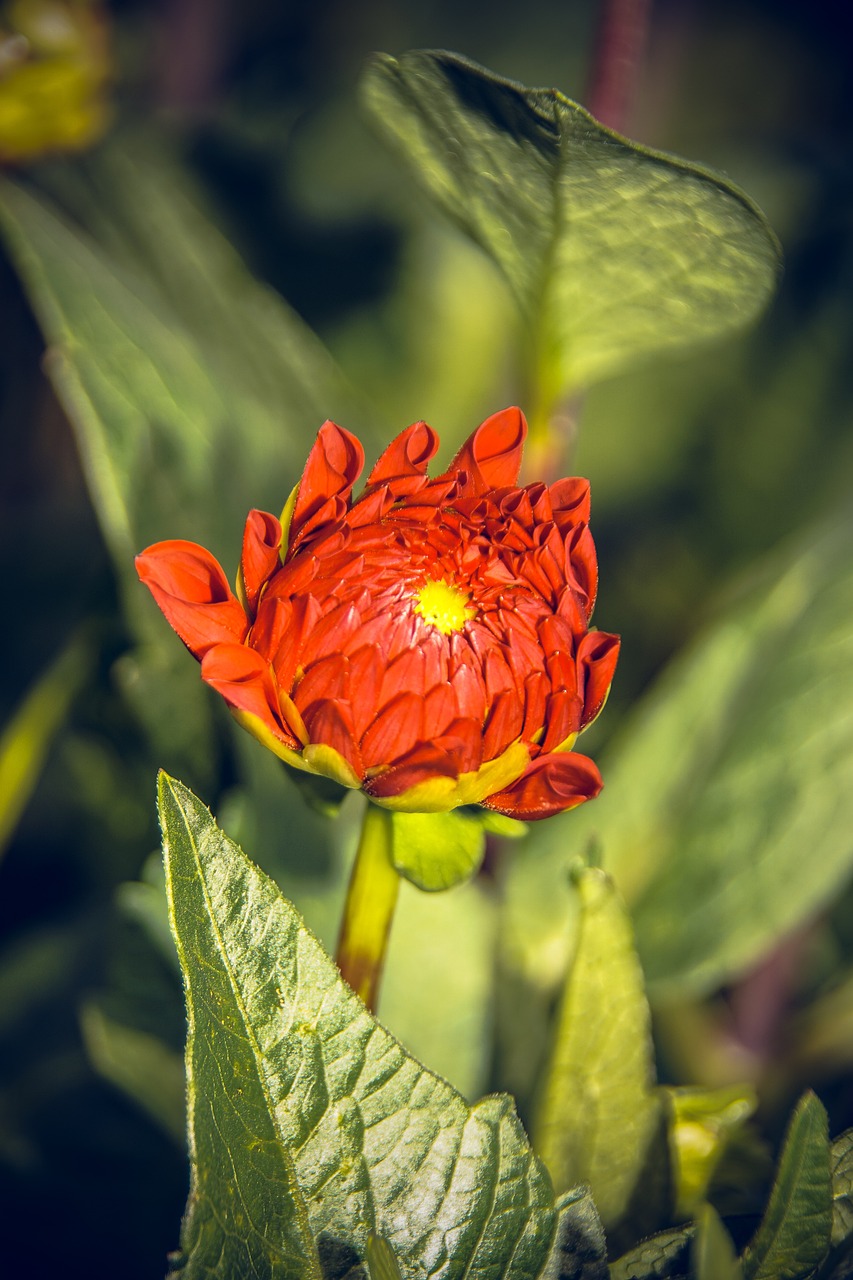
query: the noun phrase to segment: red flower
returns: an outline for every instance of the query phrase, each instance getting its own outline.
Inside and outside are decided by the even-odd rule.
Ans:
[[[425,468],[438,447],[438,436],[422,421],[406,429],[382,454],[357,501],[351,495],[364,461],[359,440],[331,422],[325,422],[281,518],[252,510],[245,526],[237,599],[217,561],[202,547],[183,541],[158,542],[136,558],[137,569],[171,625],[200,663],[202,678],[222,694],[237,719],[288,764],[364,790],[375,803],[394,810],[435,812],[475,803],[519,819],[538,819],[572,807],[598,794],[602,780],[592,760],[571,750],[578,733],[595,718],[607,697],[620,645],[617,637],[588,628],[597,586],[596,554],[588,526],[589,488],[582,478],[516,486],[527,423],[514,407],[488,418],[469,438],[444,474],[430,479]]]

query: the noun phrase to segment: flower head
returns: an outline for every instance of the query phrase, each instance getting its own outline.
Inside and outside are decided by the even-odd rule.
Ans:
[[[392,810],[436,812],[474,803],[525,820],[547,817],[596,796],[602,781],[593,761],[572,750],[576,737],[597,715],[607,696],[618,654],[618,637],[588,628],[598,583],[595,551],[588,527],[589,487],[581,478],[517,486],[526,422],[515,407],[492,416],[472,434],[443,474],[429,478],[426,467],[438,448],[437,434],[422,421],[407,428],[383,452],[356,501],[351,493],[364,463],[357,438],[329,421],[324,424],[281,519],[253,510],[246,521],[236,596],[217,561],[202,546],[178,540],[155,544],[136,558],[137,569],[171,625],[200,663],[202,678],[222,694],[238,721],[290,765],[363,789],[374,802]]]

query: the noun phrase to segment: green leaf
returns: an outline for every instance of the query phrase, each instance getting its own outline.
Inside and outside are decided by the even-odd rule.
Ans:
[[[366,1253],[368,1266],[369,1280],[402,1280],[402,1276],[393,1253],[385,1237],[370,1235],[367,1241]]]
[[[436,891],[450,888],[470,878],[480,866],[485,848],[485,833],[477,814],[457,809],[442,814],[393,813],[392,861],[399,872],[423,891]]]
[[[540,1280],[608,1280],[606,1241],[603,1228],[589,1188],[580,1187],[559,1197],[557,1205],[558,1215],[555,1239]]]
[[[687,1280],[688,1253],[694,1232],[693,1227],[680,1227],[660,1233],[641,1242],[610,1265],[610,1280]]]
[[[87,200],[76,185],[75,214],[95,229],[91,235],[22,185],[5,179],[0,186],[0,224],[49,346],[48,371],[75,428],[95,506],[119,568],[132,574],[131,556],[147,543],[165,537],[189,536],[236,563],[243,522],[252,505],[278,512],[301,469],[307,444],[326,416],[353,412],[340,376],[315,337],[272,291],[253,280],[236,253],[203,213],[198,194],[170,155],[167,139],[122,137],[86,161]],[[64,193],[76,171],[70,165],[63,184]]]
[[[834,1141],[831,1148],[832,1208],[832,1220],[831,1239],[834,1247],[849,1239],[853,1233],[853,1129],[849,1129]]]
[[[603,850],[603,861],[631,906],[638,948],[653,997],[702,994],[749,967],[779,938],[816,913],[849,878],[853,854],[853,791],[847,783],[853,768],[853,631],[850,626],[850,601],[853,597],[853,520],[846,511],[838,520],[783,547],[671,666],[633,712],[601,769],[607,785],[599,800],[535,832],[513,871],[520,878],[533,870],[541,885],[539,926],[530,946],[544,953],[563,930],[545,886],[568,860],[595,839]]]
[[[527,89],[449,53],[416,51],[396,59],[383,55],[373,60],[362,83],[365,103],[384,135],[407,157],[427,191],[445,212],[489,253],[502,271],[536,336],[540,381],[546,405],[653,352],[713,336],[747,323],[763,307],[773,287],[780,261],[777,243],[760,211],[741,191],[719,175],[632,143],[600,125],[585,110],[553,89]]]
[[[451,1087],[419,1065],[370,1015],[275,886],[219,831],[206,809],[186,788],[161,774],[160,807],[172,923],[185,976],[189,1019],[188,1066],[192,1187],[182,1234],[182,1272],[189,1276],[254,1274],[331,1280],[364,1261],[370,1235],[385,1237],[403,1274],[440,1271],[443,1276],[537,1277],[553,1244],[556,1216],[550,1180],[528,1146],[508,1097],[491,1097],[469,1107]]]
[[[696,1280],[742,1280],[743,1271],[730,1236],[715,1210],[705,1203],[697,1216],[696,1231],[692,1247],[692,1274]]]
[[[826,1112],[815,1095],[807,1092],[797,1106],[788,1128],[775,1181],[763,1219],[743,1258],[744,1280],[804,1280],[823,1260],[829,1247],[832,1215],[831,1200],[830,1159]]]
[[[677,1218],[689,1217],[704,1198],[730,1137],[756,1111],[757,1099],[753,1089],[731,1086],[713,1090],[696,1088],[668,1088],[664,1090],[670,1110],[670,1142],[673,1155],[675,1190],[675,1213]]]
[[[0,857],[4,851],[35,788],[50,747],[67,716],[73,699],[82,686],[91,666],[92,656],[89,647],[80,636],[75,636],[29,690],[0,735]]]
[[[134,576],[133,555],[155,540],[184,537],[206,545],[229,570],[237,565],[244,519],[253,506],[278,512],[301,471],[311,438],[327,416],[357,426],[351,395],[319,342],[275,294],[252,279],[236,253],[202,212],[198,194],[170,155],[168,139],[155,135],[149,143],[121,136],[88,159],[54,170],[54,184],[66,198],[73,191],[74,220],[19,182],[0,180],[0,229],[42,329],[48,349],[44,366],[72,423],[94,505],[117,568],[126,609],[142,646],[116,668],[122,687],[166,760],[192,769],[195,776],[211,776],[213,742],[209,694],[189,674],[193,665]]]
[[[647,1160],[659,1134],[662,1120],[661,1098],[654,1089],[649,1011],[628,915],[610,880],[597,869],[586,868],[577,873],[576,882],[581,908],[576,951],[564,991],[538,1114],[536,1144],[559,1191],[583,1182],[589,1185],[603,1223],[608,1232],[623,1219],[641,1180]]]
[[[81,1012],[81,1026],[87,1053],[93,1065],[102,1076],[131,1096],[150,1115],[160,1124],[169,1136],[182,1145],[186,1130],[184,1060],[155,1036],[112,1019],[95,1002],[89,1002]]]

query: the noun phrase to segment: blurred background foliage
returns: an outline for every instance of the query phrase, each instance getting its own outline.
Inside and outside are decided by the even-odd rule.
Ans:
[[[132,577],[131,554],[156,537],[192,536],[234,567],[246,509],[282,506],[320,422],[330,415],[362,435],[369,455],[407,423],[423,417],[441,432],[444,459],[484,416],[522,396],[519,318],[491,262],[437,215],[358,113],[356,82],[372,51],[450,48],[527,85],[552,85],[585,102],[599,10],[593,0],[490,5],[449,4],[167,0],[74,6],[60,42],[19,44],[22,22],[55,18],[62,6],[23,2],[0,9],[0,129],[28,144],[0,150],[22,185],[3,191],[6,255],[0,259],[0,552],[7,596],[0,706],[0,1176],[7,1267],[146,1277],[162,1274],[187,1192],[179,1097],[184,1015],[158,878],[153,773],[161,765],[199,793],[331,946],[356,817],[349,801],[334,827],[307,810],[277,763],[233,728]],[[756,1085],[760,1108],[745,1163],[762,1168],[757,1136],[776,1143],[795,1095],[811,1083],[828,1106],[833,1134],[853,1124],[853,952],[851,863],[850,495],[853,478],[853,164],[850,48],[841,3],[664,1],[653,4],[628,135],[723,171],[761,204],[784,245],[785,269],[775,301],[752,331],[602,382],[587,393],[566,467],[591,479],[602,582],[596,621],[624,638],[611,702],[583,748],[600,759],[608,788],[600,801],[493,855],[477,883],[431,898],[404,885],[381,1013],[421,1058],[471,1095],[511,1087],[528,1119],[557,990],[570,951],[572,902],[564,870],[576,855],[601,858],[629,899],[651,992],[661,1078],[679,1086]],[[7,105],[27,67],[24,125]]]

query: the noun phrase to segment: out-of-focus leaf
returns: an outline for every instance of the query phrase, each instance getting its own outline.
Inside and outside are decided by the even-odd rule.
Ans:
[[[370,1235],[367,1241],[366,1252],[369,1280],[402,1280],[401,1272],[389,1244],[383,1236]]]
[[[760,581],[742,593],[671,667],[633,713],[601,770],[607,784],[599,800],[536,831],[510,874],[521,877],[533,866],[541,885],[593,839],[631,907],[638,947],[652,995],[660,997],[703,992],[746,968],[777,939],[819,910],[849,874],[853,857],[853,792],[847,783],[853,763],[853,629],[850,624],[853,595],[853,524],[848,514],[781,552]],[[546,891],[541,894],[538,934],[529,939],[532,952],[552,946],[562,928]]]
[[[541,1098],[535,1141],[559,1191],[581,1183],[589,1184],[595,1203],[608,1232],[625,1217],[662,1121],[662,1100],[654,1089],[649,1010],[628,916],[610,880],[599,871],[587,868],[575,873],[580,909],[576,953],[566,982]],[[649,1184],[643,1186],[644,1198],[649,1193]]]
[[[7,180],[0,186],[0,222],[49,346],[49,371],[75,427],[94,501],[119,568],[132,572],[131,556],[149,542],[168,537],[192,537],[229,562],[238,560],[243,521],[251,505],[279,511],[303,464],[306,447],[325,417],[353,413],[340,377],[318,341],[272,291],[253,280],[232,248],[203,214],[185,177],[160,154],[123,140],[90,161],[87,171],[97,211],[100,241],[90,236],[24,187]]]
[[[435,891],[450,888],[472,876],[481,863],[485,848],[485,833],[476,813],[459,809],[440,814],[401,813],[393,815],[392,860],[398,871],[422,890]]]
[[[547,405],[649,353],[722,333],[751,319],[767,301],[778,269],[778,243],[757,207],[730,182],[701,168],[639,146],[610,131],[555,89],[527,89],[447,52],[416,51],[395,59],[382,54],[368,68],[363,85],[365,102],[381,130],[409,160],[426,189],[446,213],[483,246],[502,270],[536,336],[539,385]]]
[[[734,1086],[715,1090],[692,1088],[667,1088],[665,1092],[670,1111],[670,1141],[673,1157],[675,1192],[675,1214],[678,1219],[689,1217],[704,1198],[731,1134],[756,1110],[757,1099],[753,1090]]]
[[[610,1265],[610,1280],[688,1280],[688,1254],[694,1231],[693,1227],[681,1227],[663,1232],[641,1242]]]
[[[90,669],[92,657],[89,647],[80,636],[75,636],[27,693],[0,735],[0,856],[4,850],[35,788],[49,749]]]
[[[764,1217],[743,1257],[744,1280],[805,1280],[823,1260],[829,1247],[832,1217],[830,1159],[826,1112],[815,1094],[807,1093],[799,1103],[789,1125],[775,1181]]]
[[[245,514],[254,506],[278,512],[300,472],[311,438],[327,416],[357,426],[351,399],[331,361],[312,334],[273,292],[254,281],[232,248],[203,214],[186,178],[169,162],[167,145],[147,148],[121,139],[87,162],[88,186],[76,187],[75,216],[95,226],[94,236],[19,183],[0,182],[0,227],[49,346],[45,366],[74,428],[93,501],[121,577],[126,606],[143,646],[117,669],[126,692],[168,759],[186,762],[201,777],[209,768],[213,737],[208,704],[188,659],[135,579],[132,556],[151,542],[181,536],[206,545],[230,572],[236,569]]]
[[[100,1074],[132,1097],[178,1144],[183,1144],[185,1132],[185,1098],[186,1086],[183,1058],[154,1036],[110,1018],[96,1003],[90,1002],[81,1011],[81,1026],[88,1055],[93,1065]]]
[[[384,1235],[403,1273],[441,1270],[448,1280],[492,1268],[507,1279],[540,1276],[554,1242],[556,1214],[550,1181],[525,1140],[508,1098],[492,1097],[470,1108],[456,1092],[417,1063],[375,1022],[279,892],[216,827],[208,811],[182,785],[162,776],[160,798],[171,917],[187,985],[190,1030],[187,1051],[192,1169],[192,1186],[177,1268],[186,1277],[249,1271],[302,1280],[342,1274],[365,1258],[369,1235]]]
[[[692,1274],[696,1280],[742,1280],[743,1270],[730,1236],[715,1210],[710,1205],[704,1204],[696,1219],[696,1232],[692,1246]]]
[[[428,1061],[431,1069],[446,1079],[468,1099],[479,1097],[488,1083],[494,1012],[494,954],[497,926],[495,897],[475,881],[443,894],[425,894],[405,883],[401,885],[382,984],[379,1009],[383,1023],[417,1058]]]

